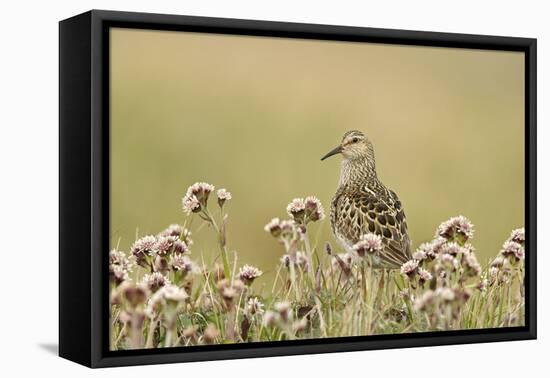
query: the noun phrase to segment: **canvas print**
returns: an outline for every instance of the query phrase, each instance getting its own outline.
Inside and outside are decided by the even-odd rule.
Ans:
[[[511,327],[525,325],[524,271],[525,245],[524,55],[520,52],[452,48],[111,28],[109,69],[110,239],[109,266],[110,314],[109,347],[111,351],[243,343]]]

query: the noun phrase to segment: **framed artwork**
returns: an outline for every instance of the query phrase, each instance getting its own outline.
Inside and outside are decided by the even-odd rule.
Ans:
[[[99,367],[529,339],[536,338],[536,39],[103,11],[94,10],[60,22],[60,356],[91,367]]]

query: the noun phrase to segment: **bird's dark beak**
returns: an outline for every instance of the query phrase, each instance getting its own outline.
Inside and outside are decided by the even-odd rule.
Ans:
[[[329,152],[321,158],[321,162],[322,161],[332,156],[342,152],[342,146],[340,145]]]

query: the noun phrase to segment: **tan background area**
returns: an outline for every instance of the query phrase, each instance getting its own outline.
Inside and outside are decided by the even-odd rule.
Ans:
[[[320,157],[339,143],[342,134],[349,129],[361,129],[374,143],[379,177],[402,198],[414,247],[432,237],[437,224],[453,215],[464,214],[476,225],[475,243],[482,263],[497,253],[511,229],[524,225],[524,168],[523,54],[508,52],[353,43],[114,29],[111,33],[111,244],[127,251],[136,235],[156,233],[171,223],[183,223],[187,220],[181,209],[181,199],[187,187],[198,180],[231,190],[229,237],[230,248],[238,251],[239,261],[256,265],[270,274],[283,251],[262,228],[274,216],[285,217],[285,205],[295,196],[318,195],[327,211],[339,177],[339,156],[320,163]],[[217,255],[213,235],[194,220],[194,258],[210,261]],[[312,228],[319,246],[332,238],[328,219]]]

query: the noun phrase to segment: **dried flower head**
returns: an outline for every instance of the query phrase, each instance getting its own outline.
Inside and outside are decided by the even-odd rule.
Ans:
[[[272,327],[277,324],[278,314],[272,311],[267,311],[264,315],[263,319],[263,323],[265,327]]]
[[[448,254],[454,257],[461,255],[465,252],[465,249],[455,242],[449,242],[444,244],[441,248],[440,253],[444,254]]]
[[[206,344],[213,344],[217,341],[216,340],[220,335],[220,333],[214,324],[210,323],[209,323],[205,329],[203,335],[203,342]]]
[[[495,267],[499,268],[503,266],[505,261],[505,258],[502,256],[497,256],[491,263],[491,267]]]
[[[288,204],[286,210],[287,210],[287,214],[292,217],[295,221],[299,222],[302,220],[305,213],[305,203],[303,199],[301,198],[295,198]]]
[[[275,237],[279,237],[281,235],[282,229],[281,231],[280,219],[278,218],[273,218],[269,223],[265,225],[264,229],[265,231],[270,233],[271,235]]]
[[[418,261],[417,261],[413,259],[406,262],[401,266],[401,274],[406,276],[410,278],[416,274],[418,269]]]
[[[521,244],[523,246],[524,246],[525,238],[525,230],[522,226],[521,228],[515,229],[512,231],[510,236],[508,240],[511,241]]]
[[[244,265],[244,266],[240,268],[239,273],[238,272],[239,277],[245,284],[250,285],[256,278],[260,277],[263,273],[262,271],[255,267],[250,265]]]
[[[325,217],[324,209],[320,201],[317,197],[311,196],[307,196],[304,201],[305,205],[305,209],[306,223],[311,222],[319,221],[324,219]]]
[[[232,199],[232,197],[231,193],[224,188],[217,190],[217,193],[216,191],[218,204],[222,208],[225,203],[225,202]]]
[[[182,234],[184,229],[181,225],[177,224],[171,224],[164,230],[158,235],[161,236],[170,236],[177,237],[179,238]]]
[[[170,284],[168,278],[159,272],[155,272],[150,274],[145,274],[142,279],[141,284],[147,287],[151,292],[155,292],[166,285]]]
[[[470,253],[465,254],[463,257],[463,263],[465,275],[473,277],[478,276],[481,274],[482,269],[475,255],[475,254],[470,252]]]
[[[131,248],[131,253],[136,259],[137,264],[141,266],[146,266],[148,257],[153,255],[153,251],[156,243],[156,237],[151,235],[147,235],[135,241]]]
[[[427,259],[428,257],[427,253],[423,250],[419,248],[413,253],[413,255],[412,256],[415,261],[416,259],[419,263]]]
[[[501,255],[513,262],[516,262],[524,259],[525,255],[524,249],[521,244],[513,241],[505,241],[500,252]]]
[[[297,320],[292,324],[292,329],[296,334],[303,332],[307,327],[307,325],[308,323],[306,318],[302,318]]]
[[[182,254],[187,253],[189,250],[189,248],[187,244],[183,241],[178,239],[177,241],[176,239],[173,245],[173,249],[174,253],[177,253]]]
[[[247,314],[252,316],[257,314],[261,316],[264,312],[264,306],[262,302],[256,297],[250,297],[248,301],[246,307],[246,312]]]
[[[182,208],[184,212],[188,215],[199,212],[201,210],[201,206],[200,202],[197,197],[193,195],[189,196],[188,197],[187,195],[183,197],[182,202]]]
[[[430,290],[428,290],[415,300],[413,306],[415,311],[425,311],[431,306],[435,303],[436,297],[436,295],[434,291]]]
[[[353,245],[353,249],[359,257],[364,257],[367,253],[373,255],[378,255],[383,250],[383,246],[382,239],[379,235],[372,233],[369,233],[362,235],[360,239],[357,243]]]
[[[177,303],[185,301],[189,298],[187,292],[183,289],[171,284],[167,284],[160,290],[165,300],[169,303]]]
[[[436,237],[440,236],[445,238],[448,240],[452,240],[458,236],[462,242],[466,241],[473,238],[474,231],[474,227],[472,223],[464,216],[460,215],[460,216],[450,218],[450,219],[440,224],[436,232]]]
[[[190,260],[188,256],[180,253],[174,253],[171,257],[170,262],[170,266],[176,271],[182,272],[186,274],[187,273],[193,272],[197,269],[191,260]]]
[[[431,273],[428,270],[421,268],[418,269],[419,281],[422,285],[423,283],[431,281],[433,277]]]
[[[447,287],[440,287],[438,288],[437,288],[435,293],[438,298],[444,301],[449,302],[454,301],[456,296],[455,295],[455,291]]]
[[[454,271],[459,267],[459,263],[457,259],[453,256],[447,253],[443,253],[443,254],[438,255],[437,259],[436,270],[441,271],[441,270],[446,271]]]
[[[122,266],[118,265],[109,265],[109,273],[110,281],[114,283],[115,285],[119,285],[125,281],[129,279],[128,271],[123,268]]]
[[[342,253],[334,256],[331,260],[332,265],[334,269],[339,268],[342,272],[342,278],[346,279],[351,277],[352,274],[353,256],[351,253]]]
[[[283,322],[287,322],[292,316],[291,308],[291,304],[290,303],[286,301],[281,301],[283,302],[278,302],[274,304],[274,308]]]
[[[283,255],[280,260],[283,265],[287,268],[291,267],[289,266],[292,261],[296,267],[302,269],[303,271],[307,271],[308,269],[308,260],[306,254],[300,251],[297,251],[294,256],[287,254]]]
[[[177,240],[177,237],[173,236],[161,236],[157,238],[156,242],[153,247],[153,252],[157,255],[163,256],[169,254],[172,250],[173,247]]]
[[[128,284],[121,286],[122,292],[122,296],[127,302],[130,306],[134,308],[142,304],[144,304],[149,294],[146,287],[142,285]]]
[[[319,199],[313,196],[309,196],[304,199],[302,198],[296,198],[291,201],[287,206],[287,211],[288,215],[292,217],[295,222],[301,225],[304,225],[310,222],[318,221],[324,219],[325,216],[324,209]]]
[[[133,268],[134,264],[132,260],[123,252],[115,249],[112,249],[109,254],[109,269],[110,281],[118,285],[124,281],[128,279],[128,275]]]

